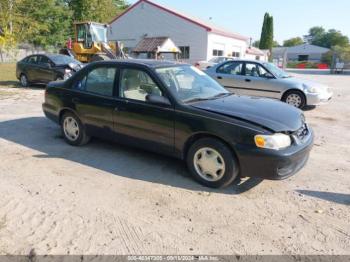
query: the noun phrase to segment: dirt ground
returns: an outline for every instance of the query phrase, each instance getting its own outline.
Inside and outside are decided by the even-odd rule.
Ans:
[[[297,75],[301,77],[316,80],[334,87],[335,96],[331,103],[305,112],[308,121],[316,132],[315,145],[307,166],[295,176],[283,181],[263,181],[256,179],[249,179],[223,190],[212,190],[199,185],[191,179],[183,163],[177,160],[99,140],[94,140],[86,146],[77,148],[69,146],[63,141],[58,127],[44,117],[41,108],[44,93],[43,88],[24,89],[4,87],[14,82],[0,82],[0,254],[28,254],[34,249],[37,254],[343,254],[350,254],[350,76],[308,75]]]

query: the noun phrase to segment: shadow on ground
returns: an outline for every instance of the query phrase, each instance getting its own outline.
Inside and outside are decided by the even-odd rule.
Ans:
[[[32,84],[28,87],[22,87],[19,81],[14,81],[8,80],[10,81],[0,81],[0,87],[15,88],[32,89],[34,90],[39,89],[43,89],[47,86],[43,84]]]
[[[316,191],[302,190],[297,190],[298,193],[320,199],[332,202],[339,204],[348,205],[350,205],[350,196],[349,194],[345,194],[329,192]]]
[[[149,182],[162,184],[185,189],[201,191],[214,192],[225,194],[240,194],[248,191],[262,182],[262,179],[252,178],[245,180],[237,179],[232,186],[225,189],[211,189],[201,186],[191,178],[183,161],[160,155],[116,144],[95,139],[87,145],[82,147],[72,147],[65,143],[62,137],[58,126],[43,117],[31,117],[0,122],[0,138],[1,138],[41,152],[32,156],[36,158],[61,158],[101,170],[116,175]]]

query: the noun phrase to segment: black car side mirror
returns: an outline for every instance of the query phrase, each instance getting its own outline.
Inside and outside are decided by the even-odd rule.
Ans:
[[[161,105],[170,106],[171,104],[168,98],[167,98],[163,96],[155,95],[151,94],[146,96],[146,101],[154,104]]]

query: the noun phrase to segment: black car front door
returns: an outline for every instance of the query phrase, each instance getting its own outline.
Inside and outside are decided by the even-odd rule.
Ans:
[[[93,68],[85,75],[83,75],[74,82],[72,89],[65,99],[71,104],[84,124],[88,135],[112,139],[114,132],[114,128],[113,113],[116,106],[117,102],[114,96],[116,87],[116,76],[117,68],[114,66],[104,65]]]
[[[156,151],[170,154],[174,153],[174,108],[171,104],[165,105],[154,104],[146,100],[146,96],[151,94],[157,96],[166,96],[156,79],[151,77],[150,74],[142,69],[132,68],[124,68],[120,71],[119,78],[118,106],[115,109],[115,129],[118,135],[119,140],[131,144]]]
[[[54,65],[49,58],[43,55],[39,55],[38,57],[37,70],[37,81],[44,83],[45,83],[56,80],[56,75],[53,68],[52,68]]]

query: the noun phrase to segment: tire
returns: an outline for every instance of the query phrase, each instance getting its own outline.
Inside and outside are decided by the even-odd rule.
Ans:
[[[198,140],[192,144],[188,151],[186,161],[187,165],[195,180],[205,186],[213,188],[220,188],[225,187],[231,184],[239,174],[239,166],[235,156],[229,148],[224,143],[217,139],[211,138],[204,138]],[[202,159],[206,159],[205,163]]]
[[[29,87],[30,84],[29,83],[27,76],[25,74],[21,74],[20,77],[20,82],[22,87]]]
[[[79,119],[75,114],[68,112],[63,115],[63,116],[61,120],[61,127],[62,133],[64,138],[67,143],[73,146],[79,146],[87,144],[90,140],[90,137],[86,135],[85,128]]]
[[[292,91],[287,91],[283,96],[282,101],[290,105],[301,109],[305,107],[306,105],[306,99],[304,94],[300,91],[294,90],[290,90]]]
[[[111,60],[108,56],[101,54],[95,54],[97,55],[93,55],[91,59],[91,62],[102,61]]]

